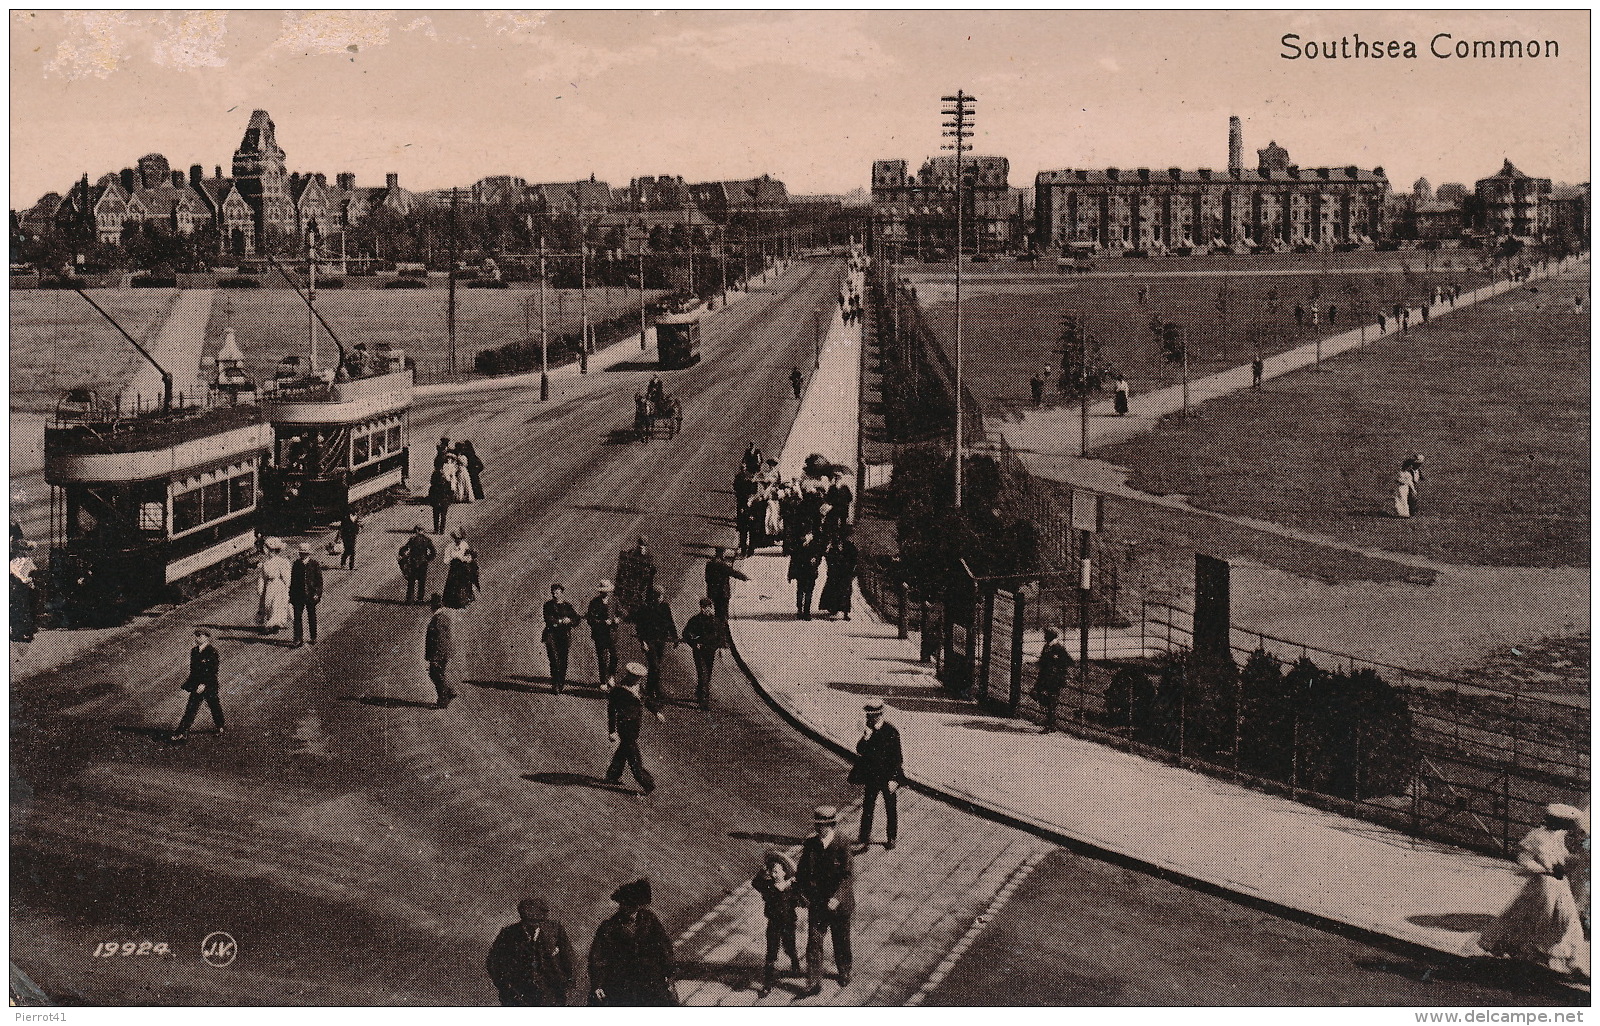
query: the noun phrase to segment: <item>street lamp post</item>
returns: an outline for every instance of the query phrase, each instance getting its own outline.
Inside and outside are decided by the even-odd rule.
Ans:
[[[942,97],[942,114],[951,119],[943,123],[943,135],[954,140],[953,144],[945,144],[941,148],[954,150],[956,156],[955,191],[957,222],[955,257],[955,358],[954,362],[955,416],[954,439],[955,460],[954,477],[954,506],[959,509],[962,505],[964,448],[963,428],[963,316],[961,297],[961,264],[964,227],[962,186],[963,182],[962,155],[969,147],[967,141],[972,136],[973,104],[976,98],[959,89],[956,95]]]

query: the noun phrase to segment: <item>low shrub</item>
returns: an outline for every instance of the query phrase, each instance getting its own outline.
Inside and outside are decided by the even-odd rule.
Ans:
[[[260,288],[261,284],[259,280],[253,277],[243,276],[237,276],[220,280],[217,284],[219,288],[239,289]]]
[[[385,282],[383,287],[386,289],[422,289],[427,287],[426,281],[419,278],[405,277],[403,278],[396,278]]]

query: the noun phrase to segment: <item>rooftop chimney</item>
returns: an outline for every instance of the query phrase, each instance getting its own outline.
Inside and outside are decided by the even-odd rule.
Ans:
[[[353,190],[355,187],[355,174],[348,172],[338,174],[336,180],[338,188],[345,190]]]
[[[203,180],[203,165],[195,164],[190,167],[189,171],[190,185],[198,187]]]
[[[1240,117],[1232,116],[1229,120],[1229,129],[1228,166],[1230,171],[1243,170],[1243,150],[1242,127]]]
[[[184,176],[182,172],[177,170],[170,171],[171,183],[174,188],[183,188],[185,184]]]
[[[390,189],[395,189],[399,188],[398,183],[398,173],[388,173],[386,176],[386,187]]]

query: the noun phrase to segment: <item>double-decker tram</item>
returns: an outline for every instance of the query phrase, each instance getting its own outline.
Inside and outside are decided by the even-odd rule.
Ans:
[[[391,490],[403,485],[409,474],[409,410],[413,401],[413,377],[400,350],[381,346],[370,360],[361,346],[335,370],[310,371],[299,357],[286,357],[262,393],[262,405],[272,430],[272,464],[265,483],[268,523],[307,527],[341,517],[348,510],[366,512],[392,501]]]
[[[130,416],[92,390],[80,388],[67,391],[45,429],[44,475],[52,490],[50,577],[66,621],[79,624],[108,622],[158,601],[183,598],[210,581],[243,572],[254,543],[261,471],[270,447],[271,432],[256,404],[164,407]]]

